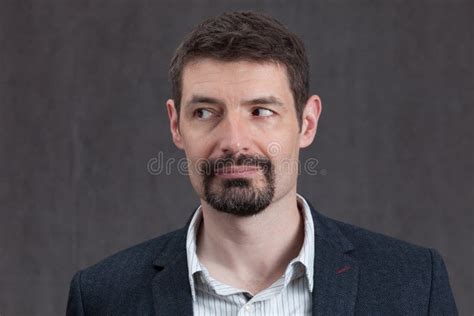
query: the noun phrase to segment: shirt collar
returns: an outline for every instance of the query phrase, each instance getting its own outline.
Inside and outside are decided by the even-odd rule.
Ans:
[[[303,196],[297,194],[297,202],[303,215],[304,223],[304,239],[302,247],[297,257],[294,258],[288,265],[285,271],[285,287],[293,279],[295,275],[303,269],[311,292],[313,289],[313,276],[314,270],[313,266],[314,258],[314,224],[310,208]],[[193,301],[195,300],[195,284],[194,275],[199,272],[204,272],[205,268],[199,261],[196,251],[196,236],[200,225],[202,221],[202,211],[200,205],[195,212],[192,218],[187,232],[186,245],[188,269],[188,274]]]

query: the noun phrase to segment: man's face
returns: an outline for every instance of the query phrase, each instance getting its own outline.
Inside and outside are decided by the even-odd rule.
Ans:
[[[239,216],[247,216],[259,213],[270,204],[296,189],[299,148],[308,146],[313,140],[320,110],[319,99],[309,106],[303,117],[303,129],[300,133],[292,94],[284,66],[274,63],[259,63],[248,61],[225,62],[212,59],[198,59],[185,66],[182,78],[182,99],[178,126],[177,114],[173,101],[169,100],[167,104],[174,144],[186,152],[191,183],[202,201],[218,211],[229,213]],[[309,124],[305,117],[309,113]]]

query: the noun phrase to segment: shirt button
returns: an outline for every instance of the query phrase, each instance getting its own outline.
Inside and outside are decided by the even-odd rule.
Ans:
[[[252,309],[252,305],[251,304],[247,304],[246,303],[245,308],[247,311],[251,311]]]

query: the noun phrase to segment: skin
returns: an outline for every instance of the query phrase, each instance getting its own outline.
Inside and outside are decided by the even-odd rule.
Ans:
[[[248,61],[222,62],[214,59],[202,58],[187,64],[184,69],[182,80],[182,97],[179,121],[173,99],[166,102],[173,141],[176,146],[184,151],[189,162],[190,182],[201,200],[203,220],[198,233],[197,252],[200,261],[216,280],[255,294],[268,287],[283,274],[289,262],[298,255],[304,240],[304,229],[302,216],[298,209],[296,201],[299,150],[310,145],[314,140],[322,108],[320,98],[314,94],[308,99],[303,112],[302,128],[300,133],[293,98],[284,66],[273,62],[259,63]],[[214,159],[230,153],[237,155],[242,153],[267,157],[271,160],[275,169],[275,191],[271,204],[257,215],[242,217],[216,210],[205,201],[202,177],[197,171],[198,162],[204,159]],[[261,170],[239,175],[251,179],[255,188],[267,185]],[[223,177],[215,177],[211,188],[217,192],[222,189]],[[237,174],[227,174],[231,177]]]

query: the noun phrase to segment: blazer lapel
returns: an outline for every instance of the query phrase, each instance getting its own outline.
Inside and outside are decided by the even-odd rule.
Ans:
[[[175,235],[168,243],[165,248],[157,258],[154,263],[158,271],[152,281],[152,286],[155,315],[193,315],[191,291],[188,276],[188,272],[186,252],[186,236],[188,224],[186,227],[178,231]]]
[[[314,271],[312,315],[350,315],[354,313],[358,285],[359,267],[358,261],[347,254],[354,249],[352,244],[342,233],[336,225],[334,221],[327,218],[319,213],[309,203],[313,217],[315,229],[315,248]]]

